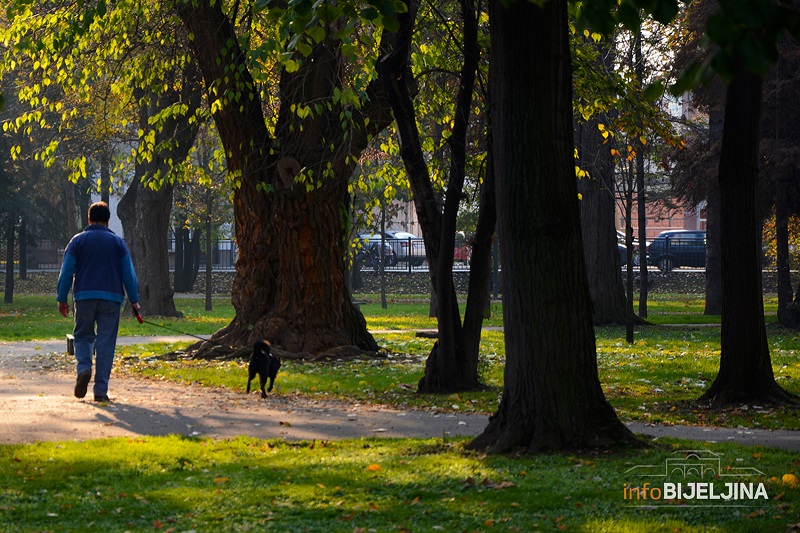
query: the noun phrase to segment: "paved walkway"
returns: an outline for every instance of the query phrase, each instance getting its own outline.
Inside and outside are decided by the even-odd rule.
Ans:
[[[377,408],[362,404],[333,401],[316,401],[293,395],[271,395],[264,401],[256,394],[248,395],[226,389],[207,388],[117,374],[112,375],[110,394],[115,401],[106,405],[74,398],[74,365],[70,358],[61,355],[66,349],[66,340],[56,341],[0,343],[0,443],[29,443],[38,441],[83,440],[108,437],[176,434],[217,438],[229,438],[242,435],[264,438],[319,440],[366,437],[429,437],[474,436],[482,431],[489,418],[484,415]],[[634,432],[655,437],[667,436],[709,442],[734,442],[800,451],[800,432],[678,426],[661,426],[635,422],[628,425]],[[120,345],[188,340],[180,337],[130,337],[118,339]]]

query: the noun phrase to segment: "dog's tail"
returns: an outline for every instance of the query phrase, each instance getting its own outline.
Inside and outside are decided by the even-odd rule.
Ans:
[[[267,353],[271,353],[271,344],[266,340],[261,339],[263,340],[259,340],[254,343],[254,348]]]

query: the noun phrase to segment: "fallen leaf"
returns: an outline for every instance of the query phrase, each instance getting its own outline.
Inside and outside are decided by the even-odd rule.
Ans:
[[[794,488],[800,485],[800,479],[794,474],[789,473],[782,476],[782,483],[791,487]]]
[[[376,464],[372,464],[367,467],[367,469],[368,471],[373,472],[377,472],[381,470],[381,469],[380,465]]]

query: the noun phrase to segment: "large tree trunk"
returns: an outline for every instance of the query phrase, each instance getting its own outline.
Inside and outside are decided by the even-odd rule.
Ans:
[[[189,67],[184,73],[182,93],[170,92],[161,95],[147,94],[142,90],[133,91],[140,105],[139,121],[141,130],[147,131],[151,128],[150,119],[171,106],[181,103],[189,109],[182,118],[172,117],[165,121],[162,128],[156,135],[156,146],[171,140],[170,147],[137,163],[133,181],[118,205],[117,212],[123,224],[124,234],[129,247],[140,285],[140,303],[144,313],[157,316],[182,316],[173,303],[174,292],[170,284],[168,250],[168,241],[174,186],[170,179],[171,162],[179,162],[185,159],[194,143],[198,128],[197,123],[189,120],[201,104],[202,95],[199,88],[199,74]],[[161,186],[155,190],[144,184],[151,180],[161,181]]]
[[[118,205],[117,212],[123,226],[124,233],[134,264],[140,287],[140,303],[143,313],[154,316],[181,316],[175,307],[173,297],[174,293],[170,285],[168,254],[168,233],[172,203],[173,184],[164,184],[156,191],[143,186],[140,181],[149,170],[142,168],[135,173],[134,179]]]
[[[719,181],[721,197],[722,318],[720,371],[709,389],[699,400],[717,406],[738,402],[791,401],[793,397],[780,388],[774,378],[765,326],[761,274],[760,223],[757,214],[758,156],[762,78],[739,67],[726,92],[724,129],[719,169]]]
[[[469,116],[480,52],[477,37],[477,21],[474,3],[470,0],[461,0],[461,9],[464,25],[464,59],[460,74],[460,85],[456,99],[454,123],[448,142],[450,150],[450,170],[443,212],[439,208],[420,140],[410,88],[413,84],[409,63],[411,38],[419,2],[407,2],[408,12],[400,16],[402,44],[384,64],[381,74],[395,116],[401,143],[401,153],[414,194],[415,204],[426,245],[426,251],[435,299],[438,324],[438,341],[428,358],[424,377],[419,382],[419,392],[451,392],[477,389],[480,385],[478,374],[478,356],[475,335],[480,336],[480,314],[471,313],[471,340],[467,341],[461,319],[452,274],[455,244],[456,222],[465,176],[467,134],[469,127]],[[476,294],[470,303],[482,305],[486,298]],[[477,290],[487,292],[489,287],[485,281]],[[486,241],[486,235],[481,235],[482,242]],[[478,272],[476,282],[482,276]]]
[[[499,234],[501,243],[506,351],[505,385],[500,406],[483,433],[468,446],[500,453],[522,446],[530,451],[585,447],[635,439],[617,417],[602,393],[597,371],[595,341],[588,284],[584,263],[573,154],[574,145],[571,115],[571,70],[566,0],[551,0],[541,8],[532,3],[518,2],[506,6],[499,0],[490,3],[492,115]]]
[[[215,109],[213,114],[227,157],[229,170],[238,178],[233,202],[239,255],[231,300],[237,313],[230,325],[216,333],[210,342],[196,346],[196,357],[212,356],[213,345],[237,348],[264,337],[280,350],[321,354],[332,348],[350,344],[364,350],[378,350],[360,311],[353,305],[345,283],[345,243],[348,233],[341,214],[348,212],[347,181],[370,136],[385,127],[392,120],[374,84],[366,88],[370,98],[360,109],[348,109],[354,117],[353,125],[343,128],[339,116],[345,109],[332,96],[339,87],[343,64],[331,38],[322,40],[294,74],[283,71],[280,84],[280,107],[275,139],[267,129],[260,98],[231,23],[218,2],[202,1],[181,6],[178,12],[188,31],[194,35],[192,47],[208,91],[233,102]],[[294,106],[322,103],[326,110],[300,118]],[[391,40],[392,32],[384,32],[382,44]]]
[[[589,177],[578,180],[578,191],[581,196],[580,207],[582,241],[589,284],[590,295],[593,306],[593,320],[595,325],[626,325],[628,304],[623,285],[614,218],[616,211],[614,187],[614,163],[608,146],[603,144],[603,139],[596,119],[577,126],[579,165],[589,172]]]

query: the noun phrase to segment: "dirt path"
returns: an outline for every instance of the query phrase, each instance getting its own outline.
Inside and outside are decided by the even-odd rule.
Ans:
[[[202,388],[112,373],[109,394],[114,401],[106,405],[92,402],[91,383],[86,399],[78,400],[73,395],[75,376],[71,356],[60,355],[66,350],[66,341],[0,343],[0,443],[24,443],[60,440],[84,440],[108,437],[176,434],[220,438],[244,435],[260,438],[311,439],[325,440],[374,436],[387,437],[436,437],[479,434],[489,419],[482,415],[452,414],[382,409],[341,402],[319,402],[289,395],[272,395],[263,401],[257,394],[246,395],[225,389]],[[174,341],[171,337],[121,338],[119,344]]]
[[[83,440],[120,436],[128,437],[176,434],[201,437],[224,438],[239,436],[270,438],[327,440],[375,436],[382,437],[429,437],[472,436],[479,434],[488,422],[488,416],[377,408],[358,404],[332,401],[320,402],[292,395],[271,395],[264,401],[256,394],[247,395],[225,389],[215,389],[184,385],[116,373],[112,375],[110,395],[115,401],[106,405],[74,398],[73,393],[75,378],[73,357],[64,355],[66,341],[0,343],[0,444],[66,440]],[[800,451],[800,431],[652,425],[634,422],[627,425],[635,432],[654,437],[667,436],[709,442],[734,442]],[[129,337],[119,339],[119,345],[186,340],[174,337]],[[87,398],[91,399],[91,384]]]

